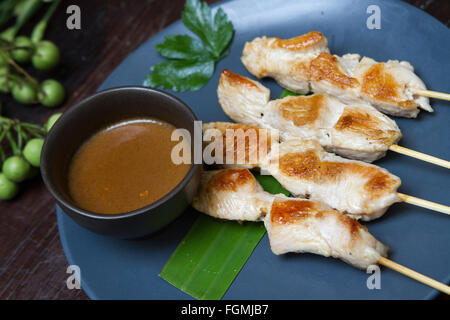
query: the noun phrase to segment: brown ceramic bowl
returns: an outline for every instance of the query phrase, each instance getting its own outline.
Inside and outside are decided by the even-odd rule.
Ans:
[[[184,178],[174,189],[157,201],[143,208],[127,213],[111,215],[94,213],[78,207],[69,196],[67,178],[69,165],[74,154],[85,141],[98,131],[114,123],[133,118],[157,118],[172,124],[178,128],[186,128],[194,137],[194,122],[197,118],[188,106],[174,96],[159,90],[144,87],[134,86],[132,87],[118,87],[99,92],[83,100],[66,112],[54,125],[48,135],[44,144],[41,157],[41,172],[45,185],[65,213],[80,225],[94,232],[124,238],[135,238],[145,236],[162,228],[181,215],[191,201],[196,191],[200,180],[201,164],[193,164]]]

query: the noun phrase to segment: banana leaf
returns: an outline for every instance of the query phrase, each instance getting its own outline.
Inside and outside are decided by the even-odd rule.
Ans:
[[[266,231],[262,222],[248,222],[240,223],[233,221],[224,221],[201,214],[167,262],[159,275],[174,286],[197,299],[208,300],[216,300],[222,298],[264,235]],[[290,195],[272,176],[255,175],[256,177],[266,191],[275,194],[282,193]]]

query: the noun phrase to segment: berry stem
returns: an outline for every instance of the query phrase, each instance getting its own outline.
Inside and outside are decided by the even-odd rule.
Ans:
[[[9,57],[7,57],[8,63],[9,63],[15,67],[17,71],[18,71],[24,75],[30,82],[36,86],[36,88],[39,88],[39,83],[33,78],[21,67],[12,59]]]
[[[31,40],[33,43],[37,43],[43,39],[47,26],[49,20],[58,6],[60,2],[60,0],[53,0],[50,6],[47,10],[44,16],[35,26],[32,31],[31,36]]]
[[[10,144],[12,151],[14,155],[20,155],[20,151],[17,146],[16,142],[12,136],[12,135],[9,129],[6,133],[6,137],[8,140]]]

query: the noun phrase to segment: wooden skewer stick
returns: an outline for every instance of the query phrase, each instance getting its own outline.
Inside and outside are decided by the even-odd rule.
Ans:
[[[417,272],[401,265],[381,256],[378,262],[380,264],[391,269],[409,277],[431,287],[449,295],[450,295],[450,287],[444,284],[424,275]]]
[[[450,207],[448,206],[436,203],[422,199],[418,198],[408,195],[400,193],[397,193],[397,194],[401,200],[407,203],[421,207],[436,211],[450,215]]]
[[[448,161],[432,156],[416,151],[403,147],[394,144],[389,147],[389,150],[402,154],[422,160],[437,165],[450,169],[450,161]]]
[[[450,94],[444,93],[439,92],[435,91],[428,90],[416,88],[411,88],[412,92],[415,94],[422,96],[433,98],[450,101]]]

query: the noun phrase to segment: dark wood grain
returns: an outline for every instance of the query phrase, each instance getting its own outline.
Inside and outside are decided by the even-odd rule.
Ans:
[[[184,0],[125,0],[121,1],[87,0],[85,1],[66,1],[61,4],[51,21],[46,37],[59,45],[62,54],[61,63],[57,70],[50,73],[30,71],[41,80],[49,77],[61,80],[68,92],[68,97],[63,107],[55,110],[37,106],[30,107],[17,104],[6,95],[0,95],[5,116],[16,117],[26,121],[43,122],[54,112],[60,112],[69,108],[77,101],[95,92],[98,87],[122,60],[143,42],[162,29],[179,18],[184,5]],[[83,290],[68,290],[65,283],[68,275],[66,272],[67,264],[59,239],[54,202],[38,177],[23,186],[20,194],[14,201],[0,202],[0,299],[88,299]],[[433,15],[448,26],[450,19],[450,1],[442,0],[414,0],[409,2]],[[82,29],[78,31],[68,31],[65,26],[67,16],[65,10],[70,3],[80,5],[82,16]],[[24,28],[24,33],[30,32],[35,19]]]

